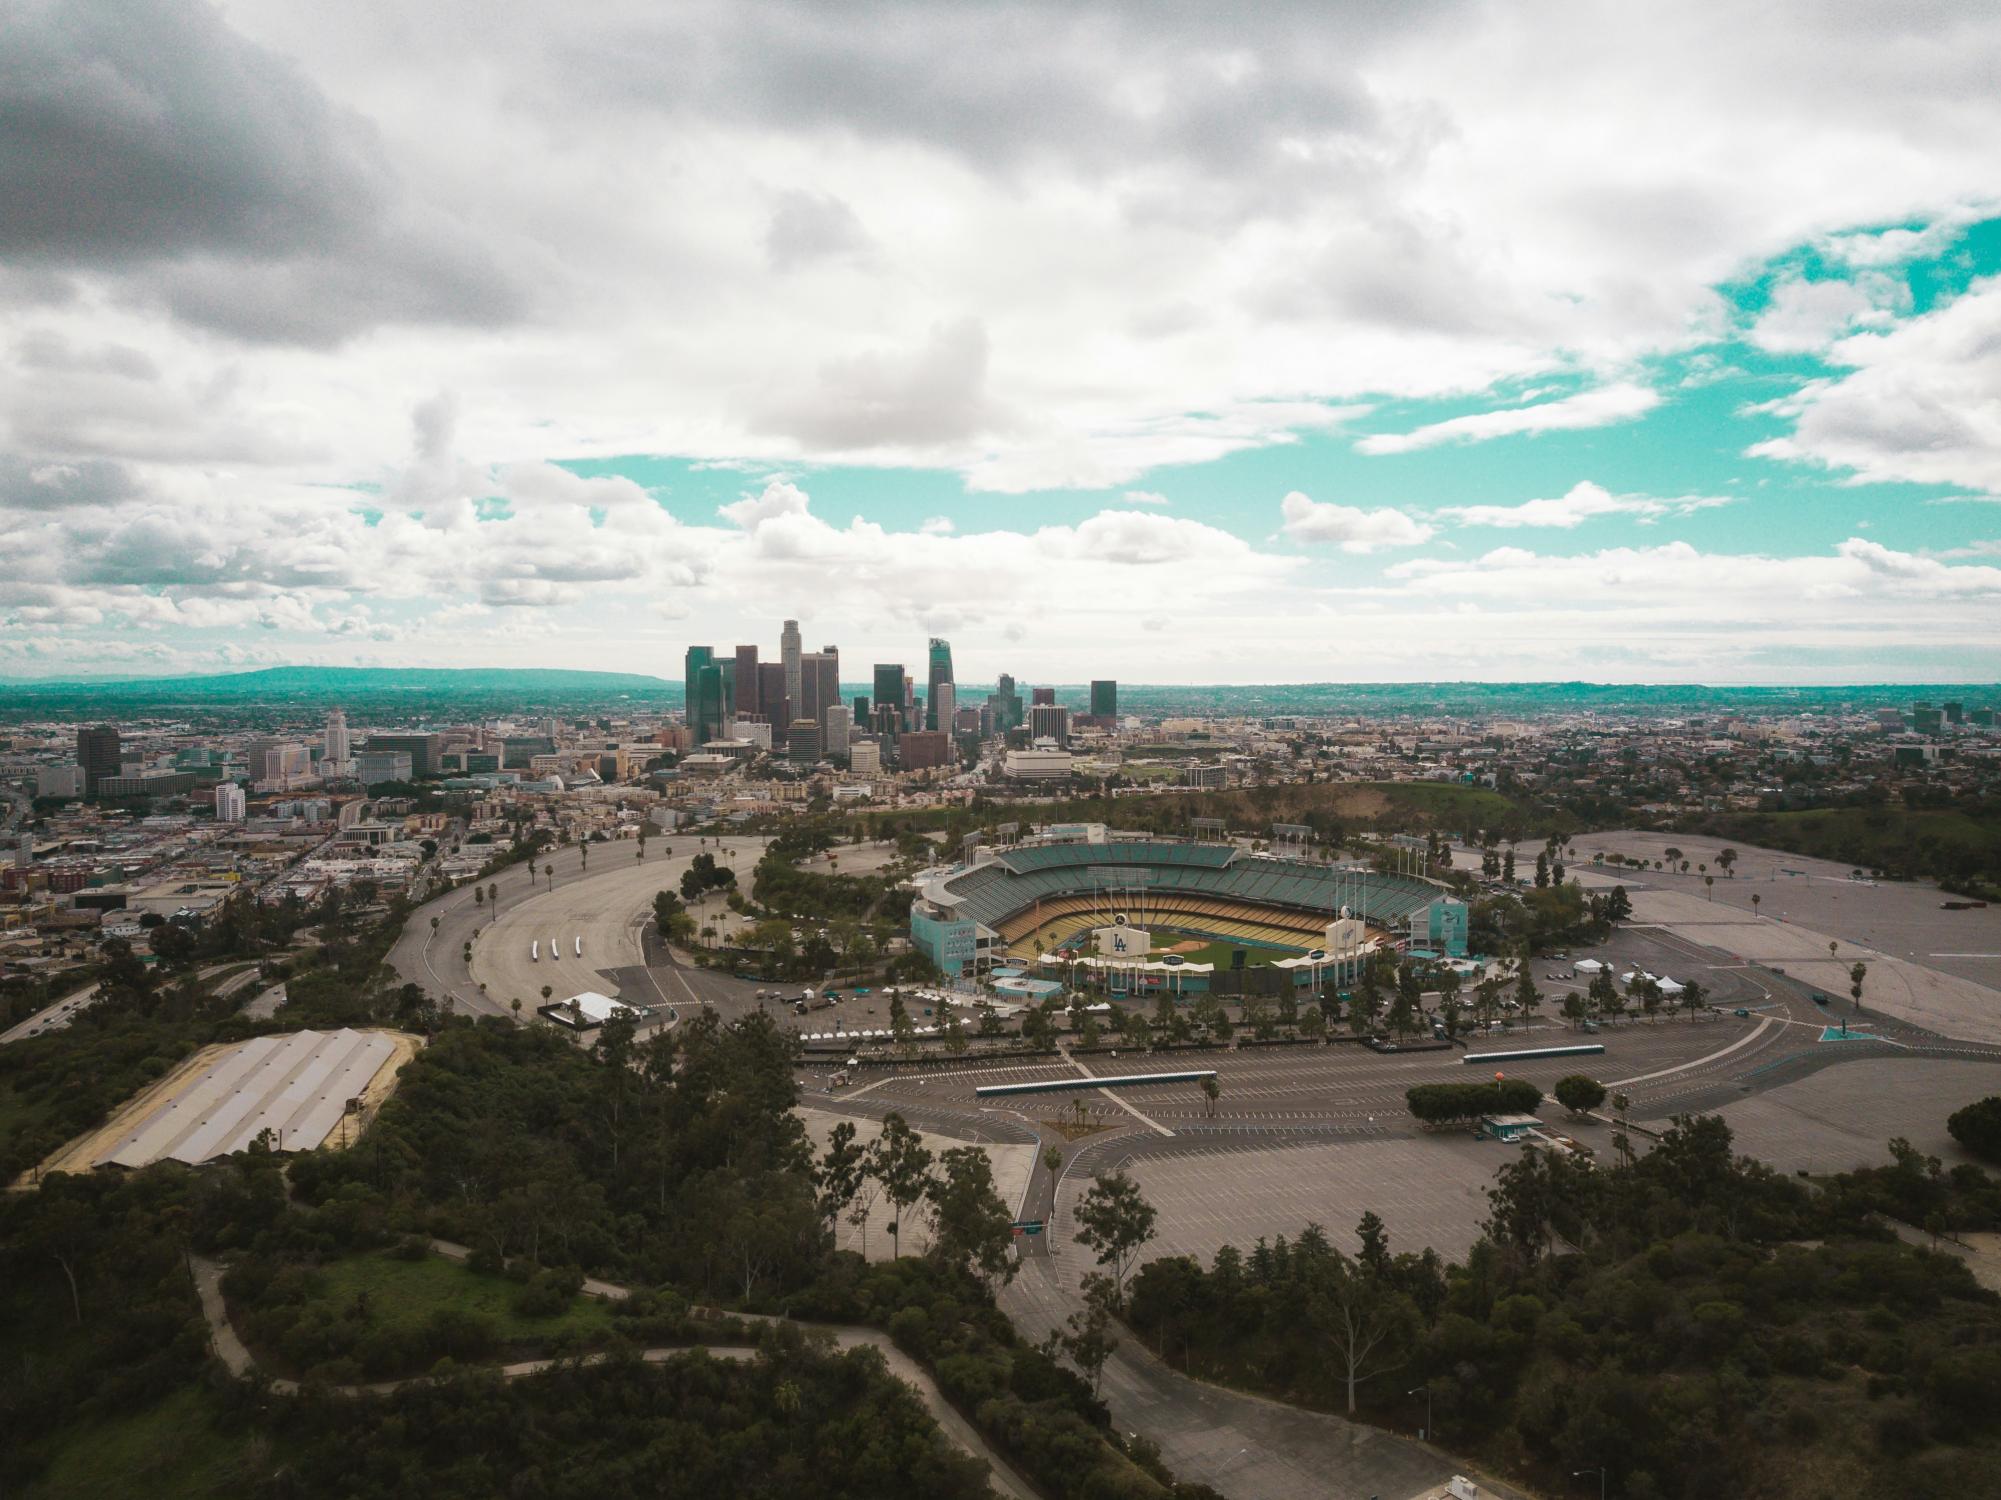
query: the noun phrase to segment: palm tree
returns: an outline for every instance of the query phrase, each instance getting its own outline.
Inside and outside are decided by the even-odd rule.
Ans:
[[[1713,901],[1713,891],[1714,877],[1704,875],[1703,879],[1705,885],[1709,900]]]
[[[1062,1147],[1052,1144],[1042,1150],[1040,1162],[1051,1178],[1051,1217],[1053,1220],[1058,1176],[1063,1164]]]
[[[1201,1080],[1201,1089],[1207,1102],[1206,1113],[1213,1118],[1220,1095],[1220,1086],[1217,1076],[1212,1073]]]
[[[540,992],[545,1004],[549,1002],[553,993],[553,987],[545,983],[541,988]]]
[[[1754,892],[1750,898],[1754,914],[1754,918],[1757,914],[1757,910],[1761,900],[1760,894]]]
[[[474,893],[474,897],[476,908],[483,906],[485,897],[484,888],[475,884]]]
[[[434,936],[440,927],[440,919],[437,915],[433,915],[430,919],[430,926]]]
[[[511,1010],[517,1023],[519,1022],[522,1005],[522,1000],[518,997],[514,997],[511,1002]]]

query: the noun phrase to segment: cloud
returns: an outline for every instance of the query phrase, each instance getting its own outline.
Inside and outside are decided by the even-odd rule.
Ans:
[[[130,291],[193,323],[251,340],[331,343],[389,318],[490,323],[519,315],[522,295],[472,235],[407,194],[390,165],[391,154],[362,117],[329,102],[297,69],[228,28],[207,5],[137,0],[114,11],[77,3],[13,7],[0,60],[0,202],[0,256],[65,272],[98,271],[122,277]]]
[[[1909,303],[1909,292],[1905,283],[1882,275],[1866,275],[1853,281],[1785,279],[1774,288],[1769,305],[1750,328],[1749,337],[1754,345],[1773,353],[1819,352],[1856,327],[1890,322],[1891,308]]]
[[[1559,498],[1533,500],[1509,506],[1486,504],[1442,508],[1441,513],[1465,525],[1505,528],[1550,528],[1573,529],[1588,520],[1609,515],[1631,515],[1646,524],[1667,516],[1679,516],[1732,503],[1729,497],[1685,497],[1661,499],[1637,495],[1614,495],[1591,481],[1582,481]]]
[[[894,447],[921,449],[968,440],[1001,424],[1002,419],[987,394],[988,342],[985,327],[974,318],[934,327],[924,343],[913,350],[864,352],[827,361],[810,383],[774,393],[755,406],[751,420],[756,429],[793,438],[809,448],[847,452]]]
[[[1618,382],[1557,400],[1461,416],[1422,426],[1404,434],[1376,434],[1361,439],[1355,446],[1363,453],[1381,455],[1411,452],[1444,444],[1479,442],[1510,435],[1536,435],[1544,432],[1592,428],[1629,420],[1645,414],[1661,402],[1658,394],[1645,386]]]
[[[1344,552],[1364,554],[1386,547],[1414,546],[1430,540],[1436,528],[1392,507],[1369,510],[1315,501],[1297,491],[1287,494],[1281,503],[1282,531],[1295,542],[1337,544]]]
[[[1164,495],[1154,491],[1144,490],[1127,490],[1122,497],[1125,503],[1132,505],[1155,506],[1167,506],[1171,504],[1170,500]]]
[[[767,260],[775,271],[792,271],[830,260],[865,260],[876,248],[851,206],[835,196],[794,190],[779,194],[764,240]]]
[[[956,531],[956,524],[949,516],[937,515],[925,519],[919,526],[920,533],[928,535],[949,535]]]
[[[2001,492],[2001,314],[2001,278],[1985,278],[1946,304],[1881,332],[1858,333],[1833,345],[1826,358],[1848,372],[1809,384],[1771,409],[1794,421],[1790,434],[1751,446],[1749,455],[1843,470],[1856,482],[1898,481],[1950,485],[1988,493]]]
[[[774,480],[767,484],[762,492],[719,507],[718,513],[733,524],[746,530],[754,530],[764,522],[780,517],[806,514],[809,500],[804,492],[788,481]]]

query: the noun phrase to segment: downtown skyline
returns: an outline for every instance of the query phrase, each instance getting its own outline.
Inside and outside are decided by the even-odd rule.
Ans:
[[[1275,10],[1225,27],[1191,10],[1157,26],[1120,7],[963,13],[892,7],[866,32],[837,31],[804,7],[623,12],[581,41],[547,18],[358,7],[348,19],[162,3],[107,21],[66,5],[25,7],[0,76],[0,191],[34,207],[0,228],[0,678],[146,675],[282,664],[610,667],[678,678],[684,642],[764,639],[763,621],[797,615],[856,662],[908,660],[929,636],[953,638],[963,679],[1204,683],[1518,679],[1720,683],[1989,681],[2001,677],[2001,377],[1989,352],[2001,313],[2001,109],[1986,81],[2001,19],[1977,6],[1827,17],[1808,50],[1780,19],[1711,7],[1581,26],[1578,12],[1443,5],[1380,13]],[[82,142],[96,173],[50,174],[41,130]]]

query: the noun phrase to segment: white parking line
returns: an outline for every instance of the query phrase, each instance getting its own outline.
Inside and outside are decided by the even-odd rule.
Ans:
[[[1687,1063],[1646,1074],[1611,1082],[1608,1087],[1621,1088],[1642,1082],[1686,1072],[1733,1053],[1756,1040],[1772,1025],[1772,1017],[1761,1018],[1756,1027],[1746,1036],[1718,1051]]]

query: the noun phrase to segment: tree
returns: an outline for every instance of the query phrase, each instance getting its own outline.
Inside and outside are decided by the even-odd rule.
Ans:
[[[891,1231],[901,1255],[900,1227],[903,1213],[924,1196],[931,1179],[930,1170],[934,1155],[899,1113],[892,1112],[885,1117],[882,1131],[871,1149],[871,1173],[880,1180],[893,1208]]]
[[[1110,1268],[1113,1305],[1122,1304],[1124,1283],[1141,1249],[1155,1234],[1156,1211],[1145,1199],[1138,1184],[1121,1170],[1101,1179],[1080,1200],[1075,1211],[1078,1242],[1097,1252],[1097,1264]]]
[[[2001,1162],[2001,1096],[1990,1096],[1958,1109],[1947,1118],[1947,1128],[1952,1137],[1968,1151],[1989,1161]]]
[[[1217,1075],[1211,1073],[1201,1078],[1200,1087],[1206,1101],[1206,1114],[1213,1119],[1220,1096],[1220,1084]]]
[[[1703,1005],[1707,996],[1706,990],[1694,979],[1685,982],[1680,1002],[1687,1011],[1692,1022],[1696,1013]]]
[[[684,913],[685,907],[680,897],[670,890],[661,890],[655,896],[653,906],[657,934],[663,938],[671,937],[674,925],[674,919]]]
[[[1863,993],[1864,982],[1868,973],[1866,963],[1856,962],[1850,971],[1851,986],[1850,991],[1854,1007],[1858,1012]]]
[[[1054,1207],[1059,1176],[1064,1163],[1064,1155],[1060,1146],[1051,1144],[1043,1148],[1039,1156],[1040,1165],[1049,1173],[1052,1214]]]
[[[1586,1075],[1572,1074],[1561,1079],[1554,1085],[1554,1094],[1559,1103],[1575,1115],[1587,1114],[1602,1105],[1608,1093],[1606,1086]]]
[[[1717,863],[1727,876],[1734,878],[1734,865],[1738,859],[1738,850],[1726,846],[1717,856]]]
[[[1100,1388],[1103,1367],[1117,1347],[1117,1340],[1112,1336],[1114,1295],[1108,1277],[1094,1273],[1084,1279],[1085,1307],[1069,1315],[1063,1330],[1051,1330],[1042,1352],[1051,1356],[1060,1351],[1068,1356],[1087,1377],[1094,1397]]]
[[[956,1007],[948,1005],[945,1009],[943,1028],[947,1050],[954,1056],[964,1055],[969,1045],[962,1020]]]
[[[1355,1414],[1359,1385],[1402,1365],[1420,1320],[1410,1299],[1384,1278],[1337,1251],[1330,1251],[1316,1286],[1321,1298],[1316,1318],[1325,1328],[1345,1390],[1347,1413]]]
[[[991,1290],[995,1278],[1011,1279],[1015,1264],[1010,1252],[1013,1240],[1011,1215],[995,1190],[990,1163],[985,1152],[975,1145],[947,1149],[938,1160],[943,1174],[931,1179],[926,1190],[935,1215],[937,1231],[931,1253],[949,1264],[969,1264]]]
[[[841,1121],[835,1125],[830,1137],[829,1147],[815,1171],[815,1182],[821,1216],[830,1227],[853,1205],[867,1177],[869,1167],[867,1149],[856,1143],[857,1129],[851,1121]]]
[[[1542,995],[1534,983],[1526,958],[1522,962],[1515,988],[1515,999],[1526,1022],[1542,1004]]]

